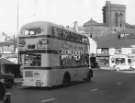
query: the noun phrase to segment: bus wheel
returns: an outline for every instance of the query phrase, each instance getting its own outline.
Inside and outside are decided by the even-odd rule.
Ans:
[[[63,84],[64,86],[68,86],[71,82],[71,78],[69,73],[67,71],[64,75],[63,80]]]
[[[88,74],[87,75],[86,81],[91,81],[91,79],[93,76],[93,70],[89,70]]]

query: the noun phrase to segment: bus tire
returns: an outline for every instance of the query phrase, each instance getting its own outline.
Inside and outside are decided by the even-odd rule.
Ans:
[[[87,75],[86,81],[91,81],[91,79],[93,76],[93,70],[90,69]]]
[[[66,72],[63,77],[63,86],[68,86],[71,82],[71,78],[69,73],[67,72]]]

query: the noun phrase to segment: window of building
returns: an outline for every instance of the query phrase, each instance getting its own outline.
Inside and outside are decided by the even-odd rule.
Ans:
[[[115,54],[121,54],[122,50],[121,52],[121,49],[116,49]]]
[[[135,49],[132,49],[132,54],[135,54]]]

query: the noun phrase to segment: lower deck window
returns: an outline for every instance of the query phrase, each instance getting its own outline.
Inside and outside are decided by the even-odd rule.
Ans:
[[[34,53],[36,54],[25,54],[24,57],[24,65],[29,66],[41,66],[41,55],[39,54]]]
[[[62,67],[63,66],[79,66],[88,65],[89,63],[89,58],[88,60],[89,56],[86,54],[82,55],[61,55],[60,62]]]

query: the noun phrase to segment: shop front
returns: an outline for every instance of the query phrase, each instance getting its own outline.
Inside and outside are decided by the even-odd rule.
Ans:
[[[97,63],[100,68],[102,68],[100,69],[104,68],[102,69],[109,68],[109,55],[97,55],[96,58]]]

